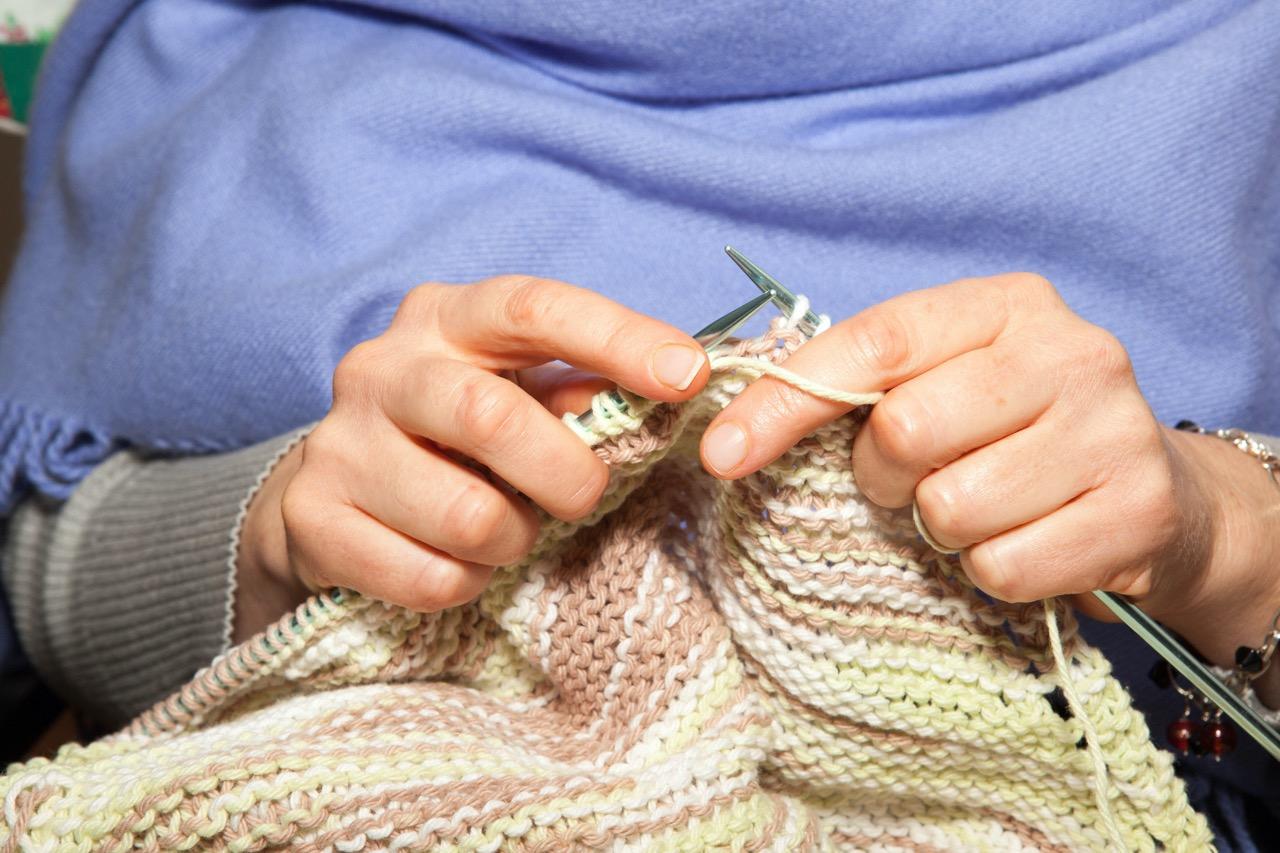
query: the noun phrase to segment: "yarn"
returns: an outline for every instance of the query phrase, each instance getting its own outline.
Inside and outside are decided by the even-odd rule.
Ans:
[[[1097,745],[1098,734],[1078,693],[1064,654],[1053,600],[1045,599],[1043,603],[1050,648],[1070,707],[1080,720],[1085,732],[1086,746],[1093,764],[1095,801],[1113,848],[1120,851],[1127,849],[1110,803],[1111,788],[1105,759]],[[848,392],[816,382],[770,361],[740,356],[721,356],[712,359],[712,370],[738,370],[752,376],[768,375],[819,398],[853,407],[874,404],[884,397],[880,392],[858,393]],[[924,522],[917,501],[911,504],[912,520],[918,533],[928,546],[940,554],[953,555],[960,553],[959,549],[948,548],[936,541]],[[807,297],[800,295],[786,325],[797,330],[810,306]],[[825,331],[832,325],[828,316],[822,315],[813,336]]]
[[[1111,788],[1105,758],[1098,746],[1099,735],[1078,692],[1065,656],[1059,631],[1054,604],[1050,598],[1042,601],[1045,612],[1045,619],[1051,651],[1060,675],[1063,690],[1068,700],[1070,708],[1080,720],[1085,732],[1084,737],[1093,764],[1095,801],[1114,848],[1122,851],[1126,849],[1123,837],[1123,833],[1110,806]]]
[[[229,651],[176,693],[109,738],[11,768],[0,784],[0,850],[263,849],[654,849],[1097,850],[1102,848],[1200,850],[1211,846],[1207,823],[1190,808],[1169,754],[1158,749],[1103,657],[1079,636],[1069,610],[1053,603],[1007,604],[988,599],[968,582],[955,559],[927,547],[906,511],[882,509],[861,498],[850,464],[851,442],[866,414],[860,409],[818,430],[759,473],[726,483],[700,472],[696,441],[710,419],[760,372],[737,358],[776,365],[803,337],[782,320],[765,335],[713,352],[713,376],[702,394],[681,406],[640,401],[592,420],[592,445],[611,468],[610,487],[590,518],[570,524],[547,518],[535,549],[522,563],[500,569],[477,602],[423,615],[340,590],[317,596],[261,635]],[[1058,690],[1068,697],[1070,713],[1054,710]]]
[[[829,401],[843,404],[850,407],[873,404],[883,397],[883,393],[853,393],[823,385],[774,363],[756,358],[726,355],[711,358],[711,366],[713,370],[725,370],[741,372],[753,378],[766,375],[784,382],[805,392]]]
[[[1064,655],[1053,601],[1047,598],[1043,603],[1050,647],[1071,709],[1078,716],[1085,731],[1085,740],[1093,766],[1095,802],[1114,849],[1122,851],[1126,849],[1122,831],[1110,806],[1111,787],[1105,759],[1097,745],[1098,734],[1080,698]],[[881,392],[852,393],[816,382],[772,362],[738,356],[723,356],[712,359],[712,370],[738,370],[753,376],[768,375],[819,398],[853,407],[874,404],[885,396]],[[918,533],[928,546],[940,554],[953,555],[960,553],[959,549],[948,548],[936,541],[924,522],[917,502],[913,501],[911,507],[912,519]],[[808,298],[800,294],[786,325],[797,330],[809,307]],[[827,330],[831,324],[829,317],[822,315],[813,336]]]

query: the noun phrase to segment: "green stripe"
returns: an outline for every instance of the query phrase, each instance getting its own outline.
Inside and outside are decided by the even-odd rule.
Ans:
[[[20,122],[26,122],[39,66],[48,42],[34,42],[19,44],[0,44],[0,76],[12,107],[15,119]]]

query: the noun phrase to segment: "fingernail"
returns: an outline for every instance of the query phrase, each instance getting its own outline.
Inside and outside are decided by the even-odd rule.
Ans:
[[[741,427],[733,423],[726,423],[718,426],[705,435],[703,442],[703,455],[708,464],[719,474],[728,474],[745,459],[747,451],[747,436]]]
[[[656,350],[652,357],[651,364],[653,374],[658,381],[674,390],[681,391],[687,389],[700,370],[706,355],[703,352],[681,344],[665,344]]]

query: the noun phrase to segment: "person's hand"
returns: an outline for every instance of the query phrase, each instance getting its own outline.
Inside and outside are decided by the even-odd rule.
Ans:
[[[963,549],[960,564],[976,585],[999,599],[1018,602],[1101,589],[1129,595],[1224,664],[1238,643],[1257,644],[1280,600],[1279,497],[1260,465],[1220,440],[1178,432],[1159,425],[1140,392],[1126,351],[1113,335],[1073,314],[1046,280],[1031,274],[1012,274],[955,283],[902,295],[841,322],[793,353],[786,368],[846,391],[887,391],[854,441],[852,461],[857,484],[870,501],[893,508],[916,503],[928,530],[944,546]],[[803,436],[848,410],[767,377],[751,385],[712,422],[701,443],[703,466],[720,478],[741,478],[777,458]],[[1077,595],[1076,601],[1095,616],[1106,613],[1091,597]]]
[[[563,521],[590,514],[608,482],[608,468],[557,415],[587,406],[592,392],[615,383],[647,398],[671,402],[689,398],[703,387],[710,372],[704,349],[679,329],[632,311],[589,291],[549,280],[507,276],[466,286],[425,284],[408,293],[385,334],[354,347],[337,365],[331,412],[274,469],[248,508],[239,549],[236,637],[244,640],[313,591],[337,585],[416,610],[431,611],[467,602],[482,590],[495,566],[515,562],[530,550],[538,531],[537,517],[524,496]],[[511,488],[458,461],[472,459]],[[590,373],[581,375],[547,363],[556,359]]]

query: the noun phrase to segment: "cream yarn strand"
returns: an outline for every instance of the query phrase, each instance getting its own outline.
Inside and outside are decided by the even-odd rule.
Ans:
[[[1053,599],[1044,599],[1043,604],[1050,648],[1059,674],[1059,680],[1073,713],[1080,721],[1085,733],[1086,745],[1093,766],[1095,802],[1115,849],[1122,851],[1126,849],[1121,828],[1111,806],[1111,783],[1106,761],[1100,746],[1097,730],[1086,710],[1072,675],[1063,648]],[[710,360],[712,370],[744,373],[754,379],[766,375],[788,384],[815,397],[851,407],[874,404],[883,398],[883,392],[849,392],[816,382],[765,359],[741,356],[713,355]],[[918,508],[913,505],[913,518],[926,543],[943,553],[953,554],[957,552],[937,546],[922,523]],[[794,325],[808,309],[808,301],[801,296],[787,324]],[[830,324],[825,316],[820,332]]]
[[[1080,720],[1085,733],[1086,745],[1092,760],[1094,772],[1094,791],[1096,804],[1111,837],[1111,843],[1120,851],[1126,850],[1122,832],[1110,804],[1111,788],[1108,770],[1100,745],[1096,728],[1086,712],[1069,669],[1060,636],[1054,600],[1050,598],[1042,601],[1049,638],[1049,644],[1059,675],[1059,680],[1074,715]]]
[[[722,370],[747,374],[753,379],[765,375],[772,377],[816,397],[852,407],[874,404],[884,397],[882,392],[859,393],[849,392],[827,386],[809,379],[772,362],[753,357],[723,355],[710,358],[712,371]]]

